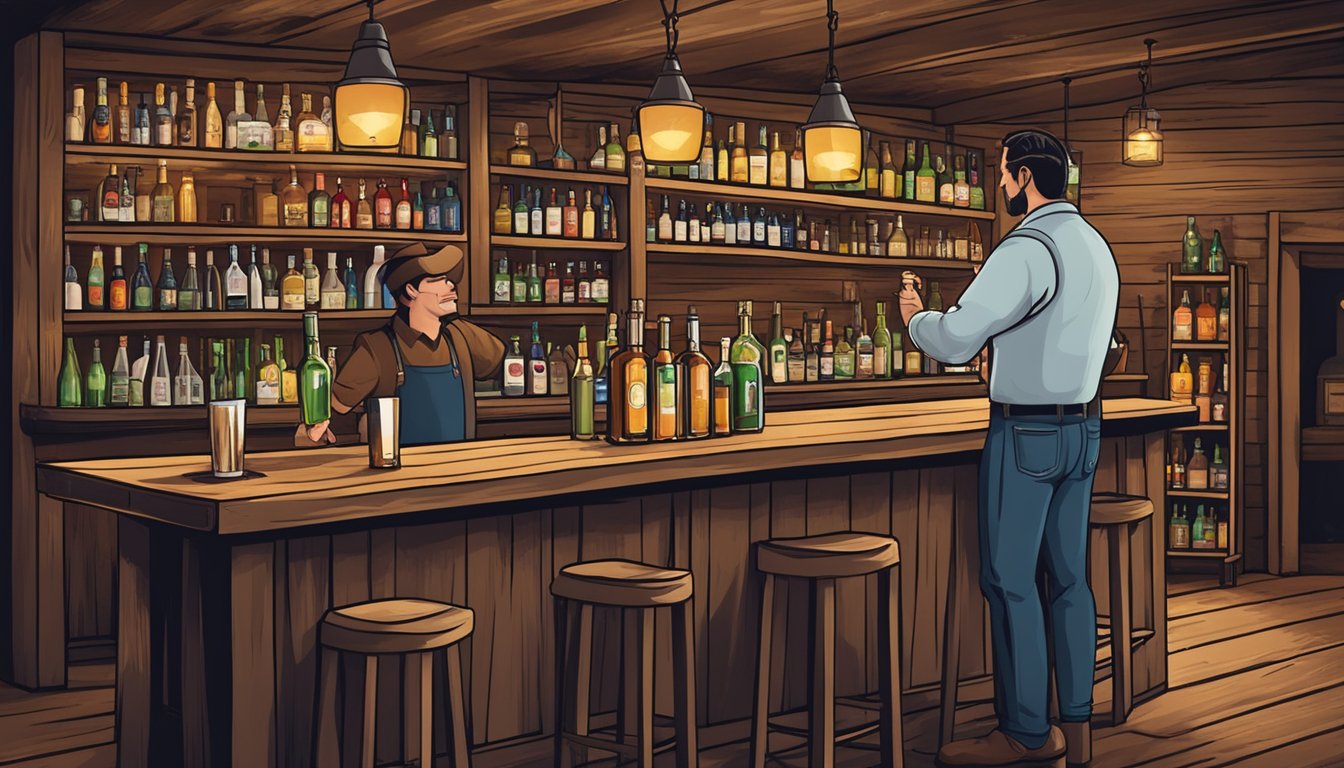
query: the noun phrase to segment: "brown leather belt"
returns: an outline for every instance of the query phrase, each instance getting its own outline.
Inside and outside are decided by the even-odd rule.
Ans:
[[[1029,416],[1052,416],[1060,418],[1067,416],[1081,416],[1086,417],[1099,416],[1101,411],[1099,399],[1089,403],[1079,404],[1036,405],[1022,405],[1002,403],[991,403],[992,408],[1007,418]]]

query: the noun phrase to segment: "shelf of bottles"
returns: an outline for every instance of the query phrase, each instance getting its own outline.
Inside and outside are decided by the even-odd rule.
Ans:
[[[1240,380],[1239,340],[1242,275],[1240,266],[1229,264],[1217,229],[1207,246],[1193,217],[1189,217],[1182,241],[1182,261],[1168,270],[1168,301],[1173,313],[1169,336],[1170,399],[1197,406],[1199,424],[1169,431],[1167,474],[1167,554],[1172,557],[1223,558],[1226,562],[1238,556],[1239,508],[1237,482],[1241,482],[1238,471]]]

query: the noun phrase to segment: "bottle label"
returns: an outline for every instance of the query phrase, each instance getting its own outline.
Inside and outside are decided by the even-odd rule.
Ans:
[[[283,309],[288,310],[300,310],[304,309],[305,303],[305,295],[291,292],[286,292],[283,297]]]
[[[297,150],[301,152],[314,151],[330,151],[331,141],[330,129],[320,120],[307,119],[300,123],[297,128],[296,135]]]
[[[688,223],[684,221],[678,220],[673,223],[673,240],[677,242],[684,242],[688,240]]]
[[[582,303],[589,303],[592,299],[592,286],[591,281],[582,280],[578,283],[577,290],[578,301]]]
[[[143,379],[131,379],[129,382],[129,389],[128,402],[130,406],[143,406],[144,402],[143,397]]]
[[[129,381],[121,377],[113,376],[110,387],[110,403],[114,405],[123,405],[128,403],[129,397]]]
[[[774,383],[785,383],[787,380],[787,352],[785,348],[781,346],[772,350],[771,359],[771,378]]]
[[[766,242],[768,246],[775,247],[779,247],[781,244],[781,231],[779,226],[768,226],[766,233]]]
[[[916,176],[915,195],[917,200],[923,202],[934,202],[936,198],[935,179],[931,177]]]
[[[104,303],[104,287],[101,285],[96,285],[90,284],[88,287],[88,301],[91,308],[102,308]]]
[[[117,281],[112,284],[110,292],[110,308],[114,310],[121,310],[126,309],[127,293],[124,281]]]
[[[531,394],[538,395],[544,395],[548,392],[547,387],[548,383],[547,372],[547,366],[544,360],[534,360],[531,364],[531,372],[532,376],[531,387]]]
[[[172,198],[162,196],[154,198],[152,212],[152,220],[155,222],[173,222],[174,218],[174,202]]]
[[[760,243],[765,242],[766,238],[766,227],[764,221],[758,221],[753,223],[751,231],[753,242]]]
[[[762,185],[766,184],[767,176],[767,157],[758,155],[749,158],[749,183],[755,185]]]
[[[880,346],[875,346],[873,354],[873,370],[876,375],[884,378],[889,376],[888,363],[888,352],[886,347]]]
[[[1218,329],[1217,317],[1199,317],[1197,323],[1197,336],[1199,340],[1215,340]]]
[[[833,356],[823,356],[820,361],[820,373],[823,378],[833,377],[834,373],[834,360]]]
[[[563,225],[562,210],[558,208],[548,208],[545,213],[545,234],[548,236],[560,236],[562,233]]]
[[[160,291],[160,308],[165,310],[177,308],[178,294],[178,290],[165,288]]]
[[[83,298],[81,288],[77,282],[65,282],[64,310],[82,310]]]
[[[515,212],[513,215],[513,224],[514,234],[523,235],[528,235],[530,226],[530,215],[525,212]]]
[[[512,360],[507,363],[505,374],[505,382],[506,386],[511,385],[522,386],[524,378],[524,367],[521,360]]]
[[[628,389],[627,405],[630,410],[643,410],[646,406],[646,386],[644,381],[640,380],[630,382]]]
[[[605,278],[596,278],[592,281],[591,296],[592,301],[599,303],[607,303],[609,300],[609,281]]]
[[[165,377],[155,377],[152,381],[151,405],[167,405],[171,404],[169,388],[169,380]]]
[[[284,225],[292,227],[302,227],[308,224],[307,218],[306,203],[286,203],[283,208],[284,216]]]
[[[493,300],[498,303],[507,303],[511,300],[512,283],[510,278],[506,276],[497,276],[494,282]]]

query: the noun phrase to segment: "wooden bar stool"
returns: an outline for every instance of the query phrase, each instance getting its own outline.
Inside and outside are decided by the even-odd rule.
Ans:
[[[767,759],[770,729],[807,737],[810,767],[832,768],[836,745],[879,731],[882,767],[895,768],[903,765],[901,709],[899,546],[895,538],[867,533],[840,532],[816,536],[766,540],[756,544],[756,568],[765,574],[761,610],[751,746],[752,767],[763,768]],[[769,708],[773,606],[776,577],[806,578],[810,587],[810,618],[813,629],[808,670],[810,678],[809,728],[801,729],[772,723]],[[879,700],[851,697],[835,698],[835,579],[858,577],[878,573],[878,630]],[[878,721],[837,733],[834,710],[837,704],[879,711]]]
[[[385,599],[350,605],[327,611],[318,627],[321,656],[317,744],[315,750],[315,766],[339,766],[337,691],[341,652],[365,655],[365,671],[361,760],[361,768],[373,768],[377,688],[377,655],[395,654],[407,656],[407,676],[417,661],[421,680],[419,708],[419,741],[422,766],[433,765],[432,737],[433,731],[433,651],[446,649],[446,692],[451,764],[454,768],[469,768],[469,759],[459,643],[473,631],[473,612],[469,609],[439,602],[417,599]],[[409,729],[412,706],[402,715]]]
[[[634,759],[640,768],[652,768],[654,755],[676,745],[676,768],[690,768],[698,764],[693,618],[691,614],[692,574],[685,570],[661,568],[627,560],[614,559],[575,563],[562,568],[550,587],[555,600],[556,683],[555,688],[556,723],[554,764],[561,767],[568,742],[585,751],[591,747]],[[634,618],[632,630],[638,649],[638,661],[622,660],[622,692],[631,691],[634,702],[634,742],[629,741],[623,706],[618,714],[618,738],[595,737],[589,730],[592,656],[592,619],[594,606],[622,608],[622,629]],[[654,714],[654,610],[663,606],[671,609],[674,703],[673,738],[662,743],[654,743],[654,720],[667,720]],[[565,699],[569,690],[573,690],[573,719],[566,719]],[[571,628],[568,613],[572,603],[577,605],[577,620]]]

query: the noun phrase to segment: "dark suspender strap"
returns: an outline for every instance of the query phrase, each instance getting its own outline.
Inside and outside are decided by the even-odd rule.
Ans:
[[[402,354],[394,332],[390,324],[383,326],[383,331],[387,336],[394,352],[396,363],[396,385],[399,389],[404,383],[404,363]]]

